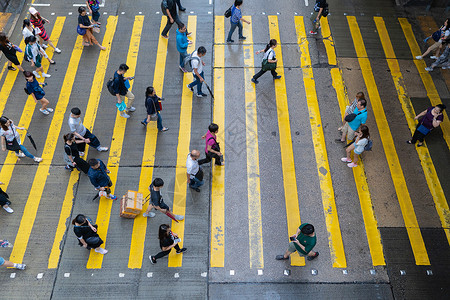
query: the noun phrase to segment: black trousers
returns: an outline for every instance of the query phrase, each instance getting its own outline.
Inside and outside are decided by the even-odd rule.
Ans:
[[[220,156],[210,151],[207,153],[205,152],[206,157],[204,159],[198,160],[199,165],[203,165],[202,164],[211,162],[212,158],[215,158],[215,164],[217,165],[221,165],[221,160]]]
[[[418,141],[420,141],[420,143],[423,143],[424,139],[426,135],[425,135],[419,131],[417,129],[416,127],[416,129],[411,140],[411,143],[414,144]]]
[[[260,71],[253,76],[253,79],[257,80],[260,77],[266,72],[268,71],[264,71],[262,68]],[[274,78],[278,75],[276,71],[274,70],[270,70],[272,75]]]
[[[166,36],[173,24],[173,23],[170,23],[170,19],[167,15],[167,21],[166,25],[161,34],[161,35]],[[182,26],[180,25],[183,24],[178,15],[179,14],[174,14],[176,15],[172,15],[173,20],[174,18],[174,22],[175,24],[176,22],[178,26]]]
[[[166,251],[162,251],[158,253],[158,254],[154,256],[155,260],[156,260],[165,256],[169,255],[170,251],[171,253],[172,248]],[[174,248],[178,251],[181,250],[178,244],[173,247]]]
[[[176,3],[179,9],[181,9],[182,8],[181,1],[182,0],[176,0]]]

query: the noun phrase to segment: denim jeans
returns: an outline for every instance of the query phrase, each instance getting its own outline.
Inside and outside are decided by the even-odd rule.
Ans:
[[[203,180],[201,181],[195,177],[190,179],[189,187],[193,188],[195,188],[193,189],[198,188],[204,184],[204,181]]]
[[[232,36],[237,26],[238,28],[239,38],[242,38],[243,36],[243,27],[241,22],[240,20],[237,24],[230,22],[231,23],[231,27],[228,36],[227,41],[231,41]]]
[[[187,51],[183,52],[179,52],[180,54],[180,67],[184,68],[185,64],[184,61],[185,59],[188,55]]]
[[[189,85],[190,88],[192,88],[197,85],[197,93],[200,94],[202,93],[202,83],[197,75],[196,76],[194,72],[194,78],[195,80],[191,83]],[[204,77],[204,72],[203,71],[199,74],[203,79]]]
[[[90,146],[97,149],[100,145],[100,143],[97,137],[91,133],[87,128],[84,136],[83,137],[87,139],[88,137],[90,140],[89,146]],[[77,147],[80,152],[85,152],[85,143],[77,143]]]
[[[166,36],[173,24],[174,23],[170,23],[170,20],[168,16],[167,17],[167,21],[166,25],[161,34],[161,35]],[[179,27],[183,24],[178,15],[179,14],[174,14],[176,15],[172,15],[172,17],[174,21],[175,24],[176,22]]]
[[[157,127],[160,132],[163,128],[162,122],[162,118],[159,112],[157,112]]]
[[[34,159],[34,156],[22,145],[20,145],[20,149],[25,155],[26,156],[30,158]],[[14,151],[18,154],[19,154],[19,151]]]

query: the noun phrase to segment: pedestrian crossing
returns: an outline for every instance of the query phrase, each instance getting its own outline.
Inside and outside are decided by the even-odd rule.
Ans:
[[[324,222],[313,225],[325,229],[331,268],[348,268],[347,242],[343,234],[335,192],[337,188],[332,175],[343,171],[332,169],[329,145],[325,136],[315,69],[311,61],[311,37],[306,34],[309,24],[303,16],[285,17],[281,22],[290,24],[298,51],[291,51],[289,43],[284,43],[280,17],[274,15],[262,16],[245,16],[252,24],[244,24],[244,35],[248,38],[239,46],[242,56],[243,93],[241,102],[228,98],[227,82],[234,80],[227,69],[226,56],[229,50],[225,44],[225,17],[215,15],[212,75],[214,90],[213,120],[220,128],[218,139],[226,163],[228,146],[244,147],[246,166],[246,192],[242,200],[248,212],[245,216],[249,235],[240,237],[248,251],[248,269],[265,269],[265,262],[274,258],[266,256],[267,234],[272,229],[264,222],[262,210],[266,201],[261,178],[269,168],[281,168],[280,186],[284,190],[277,201],[285,205],[285,243],[304,219],[299,218],[307,204],[299,196],[298,174],[302,171],[296,164],[293,122],[292,99],[301,95],[292,95],[286,77],[293,61],[298,64],[301,76],[294,81],[303,87],[307,105],[309,135],[312,145],[308,159],[314,166],[316,174],[310,174],[311,181],[317,180]],[[385,100],[380,95],[371,60],[367,54],[357,17],[347,16],[349,34],[352,38],[376,125],[370,130],[378,130],[380,139],[375,151],[383,152],[389,167],[388,177],[392,180],[414,256],[416,265],[431,265],[414,206],[415,199],[405,177],[413,175],[404,173],[388,117],[383,106]],[[23,212],[16,211],[14,216],[21,219],[15,238],[8,237],[14,244],[9,260],[19,263],[26,262],[26,253],[37,250],[29,246],[30,236],[44,227],[34,223],[41,204],[46,198],[45,189],[53,166],[61,164],[58,145],[67,110],[73,97],[74,85],[85,49],[81,36],[77,36],[57,100],[50,99],[50,106],[55,107],[42,152],[43,161],[26,179],[32,181]],[[278,41],[279,45],[275,50],[278,61],[277,71],[282,78],[274,81],[273,100],[276,106],[276,122],[278,129],[280,167],[261,164],[265,148],[261,146],[261,117],[258,111],[259,87],[250,81],[259,66],[258,58],[254,55],[257,45],[254,38],[255,23],[260,24],[270,38]],[[172,204],[174,214],[186,215],[186,219],[195,217],[186,214],[189,205],[185,169],[186,156],[193,144],[193,95],[186,86],[192,79],[192,75],[187,73],[182,76],[181,83],[176,150]],[[235,237],[227,236],[227,229],[233,226],[233,220],[227,218],[227,176],[233,176],[225,163],[225,167],[212,166],[210,221],[210,268],[225,268],[233,255],[226,244]],[[364,223],[361,227],[367,241],[370,264],[374,266],[385,266],[385,260],[382,239],[378,227],[381,216],[377,216],[373,203],[379,201],[371,196],[371,178],[366,176],[365,156],[352,171]],[[111,96],[104,91],[107,68],[118,66],[118,62],[109,58],[114,52],[113,43],[118,43],[116,35],[121,16],[108,16],[102,43],[108,49],[100,52],[83,116],[85,127],[92,131],[103,123],[96,124],[101,99]],[[155,56],[152,85],[158,95],[163,95],[168,49],[173,41],[158,37],[156,53],[149,53],[142,41],[145,22],[154,16],[136,15],[129,30],[129,40],[126,63],[130,68],[129,76],[133,76],[140,56]],[[79,172],[75,170],[65,178],[60,178],[62,204],[57,223],[46,225],[52,228],[48,250],[47,268],[56,269],[60,263],[62,241],[73,235],[67,221],[80,211],[72,211],[74,203],[73,190],[79,179]],[[373,26],[377,31],[405,119],[411,134],[415,127],[415,113],[387,28],[382,17],[373,17]],[[450,210],[437,170],[440,161],[434,161],[427,147],[417,147],[416,151],[441,225],[450,244]],[[107,165],[113,185],[112,190],[119,195],[126,191],[114,190],[121,177],[121,158],[127,155],[127,124],[140,121],[140,115],[126,120],[117,113],[111,121],[114,125],[109,141],[102,139],[102,143],[111,145]],[[156,235],[147,231],[149,221],[141,215],[132,221],[132,230],[123,234],[121,244],[130,246],[126,265],[131,269],[138,269],[148,266],[146,245],[157,243]],[[329,69],[329,77],[336,95],[331,95],[342,117],[349,102],[346,88],[335,51],[332,22],[322,17],[321,28]],[[139,191],[145,195],[154,174],[157,147],[166,140],[159,141],[156,125],[153,121],[142,134],[143,148],[139,179],[134,178]],[[226,127],[228,117],[226,107],[231,105],[245,112],[245,145],[235,145],[227,139]],[[116,203],[102,197],[98,205],[96,221],[99,227],[99,234],[109,249],[116,247],[107,235],[112,218],[116,218]],[[4,78],[0,93],[0,112],[7,115],[7,103],[13,100],[11,94],[15,87],[23,84],[17,80],[18,72],[9,71]],[[430,74],[424,71],[424,61],[413,60],[432,104],[442,103]],[[0,180],[5,183],[5,190],[15,181],[17,158],[11,151],[6,157],[0,171]],[[409,22],[399,17],[399,24],[411,50],[411,59],[420,51]],[[66,23],[66,17],[56,17],[50,38],[57,47],[61,35],[74,31]],[[35,105],[33,98],[27,97],[18,125],[29,129],[34,115]],[[193,52],[199,44],[197,15],[189,15],[187,25],[192,43],[187,51]],[[86,269],[101,269],[105,260],[111,259],[92,250],[86,262]],[[190,222],[172,223],[172,229],[185,241]],[[182,267],[185,254],[170,253],[167,267]],[[449,147],[449,121],[446,114],[442,124],[443,140]],[[294,253],[289,263],[293,266],[306,266],[305,259]],[[158,16],[161,30],[167,20]],[[44,71],[49,69],[49,61],[43,61]],[[48,57],[53,58],[53,49],[48,47]],[[18,53],[19,61],[24,56]],[[321,244],[322,252],[326,246]]]

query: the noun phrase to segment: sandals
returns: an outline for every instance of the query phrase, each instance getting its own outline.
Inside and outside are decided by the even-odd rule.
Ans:
[[[8,70],[14,71],[17,69],[12,66],[8,66]]]

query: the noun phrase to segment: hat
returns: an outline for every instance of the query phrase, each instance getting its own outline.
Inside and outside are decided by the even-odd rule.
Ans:
[[[30,7],[29,10],[30,14],[34,15],[35,14],[38,12],[34,7]]]

